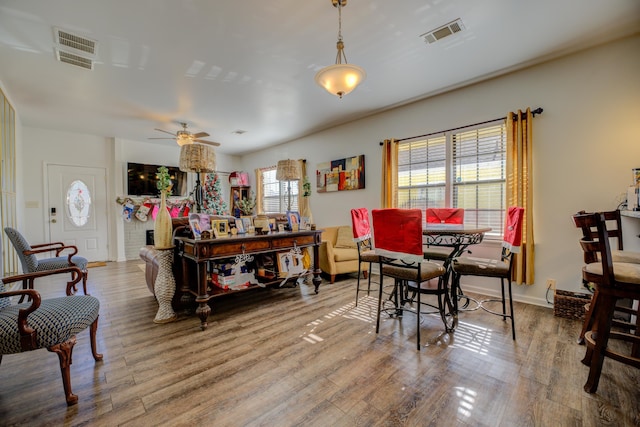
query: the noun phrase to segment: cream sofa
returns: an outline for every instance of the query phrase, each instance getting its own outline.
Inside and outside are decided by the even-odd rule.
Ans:
[[[333,226],[331,227],[323,227],[322,240],[319,250],[319,261],[321,270],[330,276],[330,283],[334,283],[336,275],[350,273],[358,273],[358,252],[356,244],[353,240],[353,236],[351,226]],[[369,263],[362,263],[362,269],[364,277],[367,278]]]

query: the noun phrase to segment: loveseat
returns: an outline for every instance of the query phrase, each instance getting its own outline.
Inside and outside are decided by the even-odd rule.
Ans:
[[[329,227],[323,227],[322,240],[319,250],[319,262],[322,272],[329,275],[331,284],[335,282],[336,275],[358,272],[358,264],[359,260],[357,246],[353,238],[351,226],[333,226]],[[364,277],[367,278],[369,263],[362,263],[362,269]]]

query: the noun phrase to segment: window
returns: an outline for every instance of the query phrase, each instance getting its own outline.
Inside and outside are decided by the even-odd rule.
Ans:
[[[492,232],[487,237],[501,237],[504,223],[506,197],[505,193],[506,179],[506,125],[500,120],[495,122],[477,127],[460,129],[443,133],[400,142],[398,149],[398,207],[403,208],[417,208],[421,209],[449,207],[465,209],[465,225],[492,227]]]
[[[262,200],[259,201],[262,207],[262,211],[266,214],[273,213],[283,213],[287,211],[288,203],[288,185],[291,184],[291,211],[298,211],[298,181],[285,182],[276,180],[276,166],[262,169]]]

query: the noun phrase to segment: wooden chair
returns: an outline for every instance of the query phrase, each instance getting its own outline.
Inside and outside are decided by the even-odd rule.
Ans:
[[[87,278],[88,274],[87,267],[88,262],[86,258],[76,255],[78,251],[77,246],[65,245],[61,242],[56,242],[30,245],[20,232],[13,228],[9,227],[5,227],[5,232],[15,249],[21,262],[23,273],[30,273],[46,271],[52,272],[56,270],[60,273],[77,270],[61,270],[67,267],[74,266],[80,268],[84,294],[88,296],[87,289]],[[34,289],[34,281],[37,276],[27,276],[23,282],[23,289]],[[36,254],[55,252],[55,257],[39,259]],[[77,291],[74,284],[73,292]],[[64,252],[68,253],[65,255],[60,255]]]
[[[511,280],[514,253],[518,253],[522,240],[522,224],[524,209],[519,207],[510,207],[507,212],[501,255],[499,259],[489,259],[464,256],[455,258],[452,263],[453,277],[452,289],[453,293],[452,298],[457,299],[456,291],[460,288],[460,280],[462,276],[478,276],[499,278],[501,282],[501,299],[491,298],[478,301],[478,307],[489,313],[502,316],[504,320],[511,318],[512,338],[516,340],[515,319],[513,307]],[[493,302],[502,302],[502,312],[492,311],[486,304]],[[509,299],[509,313],[506,309],[505,284],[508,289]]]
[[[416,339],[417,349],[420,350],[420,322],[421,314],[439,314],[447,332],[452,332],[457,324],[457,316],[455,308],[450,298],[447,283],[443,278],[445,270],[441,265],[424,260],[422,248],[422,211],[418,209],[381,209],[372,211],[375,247],[374,251],[379,257],[380,280],[376,326],[376,334],[379,330],[381,311],[390,310],[382,307],[382,293],[384,277],[390,277],[394,279],[394,290],[392,294],[395,298],[394,307],[390,309],[400,316],[403,311],[410,311],[416,314]],[[437,305],[421,301],[421,294],[431,294],[437,296]],[[405,298],[408,290],[415,292],[415,309],[405,304],[413,304],[414,300]],[[433,308],[433,311],[422,311],[422,305]],[[434,284],[431,279],[436,279]]]
[[[67,405],[77,404],[78,396],[72,393],[70,377],[70,366],[72,362],[72,351],[76,341],[76,334],[89,327],[92,353],[96,361],[102,360],[103,356],[96,351],[96,336],[100,303],[95,297],[84,295],[67,296],[43,300],[38,292],[32,289],[6,290],[5,284],[21,281],[31,281],[40,277],[61,273],[71,273],[73,280],[67,283],[67,293],[71,293],[71,288],[80,281],[82,274],[78,267],[66,267],[59,270],[43,271],[3,278],[0,284],[0,364],[4,355],[25,352],[44,348],[58,355]],[[12,305],[11,296],[29,296],[29,303]],[[35,369],[31,366],[24,366],[24,370]]]
[[[371,287],[371,269],[372,263],[379,263],[379,258],[372,249],[373,249],[370,224],[369,219],[369,214],[367,208],[359,208],[357,209],[351,209],[351,214],[353,235],[357,245],[359,262],[355,306],[357,306],[360,287],[361,266],[363,262],[369,264],[368,275],[366,269],[364,276],[367,280],[367,295],[369,295]]]
[[[620,210],[599,212],[604,217],[605,223],[605,227],[609,236],[610,244],[615,240],[617,249],[611,249],[612,261],[614,264],[619,262],[636,264],[640,264],[640,252],[625,251],[623,247],[623,240]],[[594,317],[593,312],[598,296],[597,286],[593,291],[592,300],[586,313],[582,328],[578,340],[578,344],[584,344],[584,335],[592,326]],[[638,310],[618,304],[616,311],[623,315],[618,318],[614,317],[613,322],[614,325],[630,329],[634,329],[638,326],[619,318],[626,316],[630,318],[635,315],[637,320],[640,314]],[[595,224],[591,225],[582,220],[579,227],[585,240],[593,240],[597,239],[597,231]],[[599,258],[599,252],[583,252],[585,264],[601,262]],[[582,210],[575,215],[584,215],[588,213]],[[583,280],[584,284],[588,286],[588,282]],[[635,303],[632,300],[631,305]]]
[[[589,328],[584,337],[587,347],[586,353],[582,363],[590,367],[587,381],[584,386],[584,390],[590,393],[597,391],[604,359],[607,357],[640,369],[640,332],[636,323],[635,334],[612,329],[614,313],[618,308],[616,304],[619,299],[626,298],[634,300],[640,299],[640,264],[617,262],[613,262],[605,215],[601,213],[579,213],[573,216],[574,224],[583,230],[588,229],[597,231],[595,236],[587,237],[583,236],[580,242],[582,248],[585,253],[585,259],[597,259],[597,262],[587,263],[582,270],[583,279],[596,285],[597,297],[593,299],[591,308],[593,319]],[[615,350],[609,346],[609,339],[617,339],[631,343],[631,348],[628,354]]]
[[[460,208],[426,208],[426,220],[427,224],[438,224],[461,225],[464,223],[464,209]],[[453,248],[444,246],[435,246],[431,245],[426,248],[423,253],[425,259],[441,261],[446,261],[451,255]]]

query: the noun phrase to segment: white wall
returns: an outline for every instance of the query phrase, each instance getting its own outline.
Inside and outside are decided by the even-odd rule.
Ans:
[[[179,150],[178,145],[130,141],[116,138],[82,134],[23,126],[22,150],[27,154],[18,164],[23,183],[24,200],[23,221],[19,227],[29,241],[36,242],[48,242],[47,207],[42,205],[45,198],[44,174],[46,164],[54,164],[97,167],[107,168],[107,198],[109,229],[109,260],[125,261],[123,220],[121,216],[122,206],[115,201],[119,197],[125,196],[126,191],[124,178],[127,161],[178,166]],[[217,155],[217,167],[221,170],[234,170],[239,168],[237,156]],[[190,175],[188,184],[193,187],[194,179]],[[26,208],[26,206],[38,206],[33,208]]]
[[[640,35],[619,41],[389,111],[242,157],[245,170],[276,164],[277,160],[287,158],[307,158],[309,176],[312,181],[311,209],[318,227],[350,223],[349,210],[355,207],[380,207],[381,155],[379,141],[388,138],[404,138],[506,116],[506,112],[520,109],[542,107],[545,113],[534,118],[534,203],[535,263],[536,285],[515,287],[516,299],[545,306],[546,278],[555,278],[559,289],[577,290],[581,287],[580,272],[582,257],[577,234],[570,217],[579,210],[609,210],[617,207],[627,186],[631,184],[631,169],[640,166]],[[314,174],[318,163],[364,153],[366,161],[366,188],[362,190],[319,194],[315,192]],[[496,289],[485,282],[467,278],[469,289]],[[336,108],[340,108],[340,100],[336,99]],[[474,255],[488,252],[477,250]],[[356,91],[347,96],[358,96]]]

